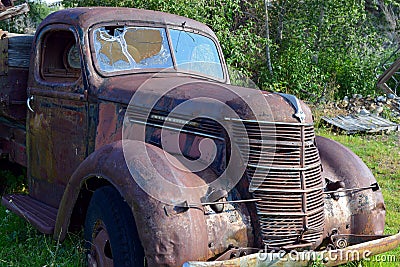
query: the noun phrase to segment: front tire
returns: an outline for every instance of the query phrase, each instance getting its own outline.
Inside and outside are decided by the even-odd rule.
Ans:
[[[106,267],[111,266],[124,266],[129,267],[136,266],[145,267],[144,258],[144,252],[140,242],[131,209],[130,208],[115,188],[111,186],[106,186],[100,188],[95,191],[89,204],[84,229],[84,236],[86,243],[88,266]]]

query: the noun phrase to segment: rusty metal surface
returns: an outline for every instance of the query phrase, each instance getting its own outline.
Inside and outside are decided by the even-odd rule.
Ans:
[[[131,9],[77,8],[53,13],[43,21],[37,32],[31,69],[28,93],[34,97],[31,102],[33,112],[28,112],[28,155],[30,160],[28,172],[30,195],[55,208],[59,207],[53,238],[64,240],[70,225],[82,221],[92,192],[101,186],[113,184],[132,209],[149,266],[178,266],[189,260],[203,261],[216,258],[232,247],[251,247],[264,248],[264,244],[296,248],[308,246],[315,248],[336,229],[341,234],[382,234],[384,221],[384,206],[381,193],[377,191],[358,192],[342,198],[323,201],[323,184],[320,167],[321,160],[323,167],[322,177],[344,182],[347,188],[370,186],[375,180],[363,163],[349,151],[318,137],[320,160],[314,140],[311,110],[300,100],[297,110],[283,97],[277,94],[212,82],[188,74],[168,73],[138,73],[113,77],[103,77],[93,68],[88,32],[90,27],[99,23],[113,23],[118,20],[152,25],[180,27],[184,21],[187,27],[202,31],[215,38],[211,30],[202,24],[185,18],[158,12]],[[67,40],[76,39],[81,47],[83,63],[81,75],[57,82],[56,78],[47,79],[39,70],[41,42],[46,35],[43,31],[70,31]],[[221,195],[221,200],[257,199],[257,203],[224,203],[222,210],[208,205],[185,206],[181,203],[201,203],[208,194],[207,184],[225,171],[227,157],[246,171],[232,191],[224,187],[232,186],[230,180],[219,189],[230,193]],[[250,140],[250,162],[247,166],[241,161],[240,144],[236,143],[231,148],[227,143],[227,133],[235,133],[235,122],[218,102],[237,112],[238,120],[245,124]],[[185,157],[195,158],[200,156],[199,144],[206,139],[214,140],[217,155],[205,170],[191,173],[183,163]],[[146,193],[137,181],[149,181],[161,175],[168,183],[190,189],[178,191],[172,186],[154,183]],[[181,104],[194,99],[190,105],[177,114],[172,111]],[[124,122],[133,140],[122,140]],[[133,141],[136,137],[134,131],[144,131],[143,142]],[[168,137],[165,144],[161,143],[161,129],[167,129]],[[300,123],[296,114],[301,109],[304,113],[304,122]],[[135,105],[128,107],[133,96],[139,98]],[[180,147],[173,147],[170,141],[175,138]],[[73,27],[56,25],[61,21]],[[159,195],[168,202],[157,199],[152,195]],[[263,180],[256,189],[254,181]],[[213,147],[209,144],[205,150],[209,153]],[[231,179],[236,175],[232,172],[227,176]],[[189,191],[197,185],[202,189]],[[327,211],[324,218],[323,204]],[[276,150],[272,156],[270,148]],[[172,113],[171,121],[166,119]]]
[[[378,78],[377,85],[377,87],[384,91],[385,93],[398,95],[399,78],[400,58],[398,58],[399,47],[381,66],[384,71]],[[388,63],[389,60],[393,60],[392,63]]]
[[[88,267],[95,267],[99,266],[104,267],[113,267],[114,265],[113,258],[109,254],[111,253],[106,253],[107,244],[110,240],[110,238],[104,222],[100,222],[96,223],[94,231],[95,235],[93,239],[88,257]]]
[[[107,102],[100,102],[98,106],[99,107],[98,116],[98,122],[96,132],[95,147],[100,148],[105,145],[122,139],[122,123],[124,115],[125,115],[126,107],[122,105],[117,103]]]
[[[27,112],[27,153],[30,160],[28,168],[29,193],[35,198],[57,209],[69,179],[74,171],[88,155],[89,125],[88,104],[86,100],[84,80],[80,69],[72,69],[65,61],[65,57],[75,40],[74,32],[67,25],[59,24],[57,25],[50,25],[36,35],[32,51],[28,86],[27,91],[30,98],[30,105],[33,111]]]
[[[279,252],[277,253],[261,253],[253,254],[236,259],[223,261],[205,262],[186,262],[183,267],[248,267],[292,267],[309,266],[312,259],[321,261],[326,266],[335,266],[346,263],[350,261],[361,260],[394,249],[400,245],[400,232],[398,234],[351,246],[343,249],[328,251],[318,251],[312,252],[308,251],[304,252],[297,252],[292,254]]]
[[[186,100],[205,97],[223,102],[234,109],[242,119],[254,119],[255,115],[251,111],[243,99],[251,99],[247,102],[252,102],[257,110],[257,105],[266,105],[275,112],[261,112],[257,115],[260,120],[279,122],[298,123],[297,119],[294,115],[294,108],[284,98],[274,93],[262,92],[262,96],[259,90],[203,81],[186,75],[182,75],[171,73],[161,73],[159,74],[136,74],[134,80],[129,76],[120,76],[107,78],[100,84],[98,98],[102,100],[128,104],[133,95],[140,87],[142,92],[147,92],[143,97],[143,108],[151,108],[145,105],[150,105],[152,100],[158,97],[163,96],[156,108],[167,113],[171,111],[174,107]],[[302,109],[306,115],[306,119],[305,123],[312,124],[312,115],[308,106],[301,102]],[[196,109],[203,109],[203,113],[217,111],[209,110],[213,105],[204,101],[197,104]],[[223,113],[219,117],[224,120]],[[201,104],[207,105],[203,108]]]
[[[385,221],[385,207],[381,190],[368,189],[361,191],[339,193],[334,197],[327,195],[325,199],[326,222],[325,231],[325,236],[330,236],[334,230],[341,234],[347,234],[380,235],[383,233]],[[346,147],[332,140],[322,137],[317,136],[317,143],[321,159],[323,169],[322,176],[327,184],[328,181],[342,181],[346,188],[356,188],[367,187],[376,183],[376,180],[371,172],[362,160]]]
[[[321,177],[321,169],[318,151],[315,145],[315,138],[313,126],[309,124],[272,123],[244,121],[247,133],[235,130],[235,121],[233,121],[233,135],[239,140],[247,134],[250,139],[250,147],[248,151],[241,151],[248,154],[249,160],[247,170],[250,181],[249,191],[253,193],[253,197],[263,199],[256,202],[257,212],[261,225],[261,233],[266,246],[278,248],[291,245],[308,243],[310,248],[317,248],[322,241],[322,234],[324,227],[324,211],[322,190],[323,184]]]
[[[61,98],[52,98],[44,96],[37,91],[34,96],[32,107],[35,112],[29,112],[28,123],[28,155],[32,163],[28,169],[29,185],[30,194],[35,198],[45,203],[57,208],[64,192],[65,186],[74,171],[86,157],[87,153],[87,113],[86,115],[87,106],[86,102],[65,99]]]
[[[340,115],[336,117],[331,118],[324,116],[322,118],[324,121],[343,130],[348,134],[360,133],[373,133],[385,131],[396,131],[400,129],[400,125],[399,125],[374,114],[370,114],[368,115],[354,115],[342,116]]]
[[[141,22],[154,25],[173,25],[181,27],[184,22],[185,28],[195,29],[197,31],[201,31],[211,36],[216,39],[214,32],[208,27],[201,23],[188,18],[162,12],[148,10],[129,8],[111,8],[103,7],[89,8],[83,7],[79,8],[66,9],[52,13],[44,19],[41,25],[38,29],[40,30],[43,25],[58,23],[61,21],[66,24],[69,24],[81,28],[86,29],[95,24],[122,21],[131,21],[139,23]]]
[[[55,222],[57,213],[57,209],[49,206],[35,199],[28,195],[24,195],[7,195],[2,197],[2,203],[5,207],[31,223],[31,224],[42,232],[48,234],[52,234],[54,229]]]
[[[133,210],[139,233],[148,261],[149,266],[158,266],[162,265],[177,266],[190,259],[206,260],[228,247],[231,243],[240,246],[248,246],[252,244],[252,231],[249,225],[249,217],[244,206],[237,205],[234,210],[232,206],[227,205],[224,212],[217,214],[213,211],[196,208],[175,212],[169,212],[175,209],[151,197],[139,187],[131,177],[122,152],[122,141],[104,146],[88,157],[71,178],[61,203],[54,236],[64,238],[69,222],[69,217],[77,200],[81,187],[88,186],[91,191],[90,180],[105,180],[115,186]],[[145,145],[145,149],[151,154],[152,163],[141,153],[134,153],[138,151],[143,151],[143,145],[138,141],[129,141],[131,155],[126,159],[128,163],[136,164],[137,175],[147,175],[151,177],[160,173],[172,182],[189,186],[204,184],[204,179],[190,172],[184,172],[176,168],[166,159],[163,150],[150,145]],[[163,192],[169,198],[177,203],[187,202],[192,203],[200,203],[200,199],[206,192],[193,191],[190,195],[175,194],[166,188],[156,188],[152,190]],[[152,168],[147,164],[153,164],[158,167],[155,173],[148,173]],[[178,165],[181,164],[174,159],[170,158]]]

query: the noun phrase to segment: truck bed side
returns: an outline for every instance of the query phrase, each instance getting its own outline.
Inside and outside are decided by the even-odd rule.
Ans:
[[[26,129],[25,125],[27,108],[26,109],[27,87],[31,47],[34,35],[16,34],[1,32],[0,47],[0,153],[11,161],[16,162],[26,167],[26,152],[25,135]]]

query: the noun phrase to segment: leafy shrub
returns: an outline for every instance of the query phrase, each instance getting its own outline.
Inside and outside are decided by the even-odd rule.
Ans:
[[[388,20],[384,17],[385,1],[311,0],[298,1],[292,0],[267,1],[253,0],[249,1],[237,0],[195,0],[191,1],[175,0],[150,0],[146,1],[132,0],[64,0],[65,7],[84,6],[125,6],[163,11],[189,17],[204,23],[213,29],[220,41],[228,65],[253,79],[262,89],[287,92],[316,100],[325,97],[341,97],[355,93],[374,94],[376,75],[375,70],[389,52],[384,52],[384,46],[393,46],[390,40],[386,37]],[[265,3],[269,3],[269,40],[266,39],[266,16]],[[266,58],[266,50],[267,44],[271,53],[271,63],[274,72],[269,71]]]

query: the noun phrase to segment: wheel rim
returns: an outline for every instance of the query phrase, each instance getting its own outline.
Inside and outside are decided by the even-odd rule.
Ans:
[[[111,250],[110,240],[108,232],[103,222],[102,221],[98,221],[95,226],[93,230],[93,235],[90,252],[88,255],[88,265],[92,267],[114,267],[113,260]]]

